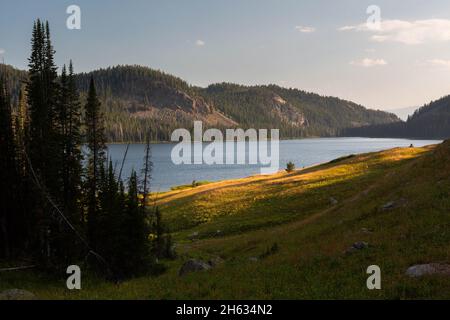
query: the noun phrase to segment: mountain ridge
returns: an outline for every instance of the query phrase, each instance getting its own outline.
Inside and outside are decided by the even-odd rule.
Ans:
[[[447,139],[450,135],[450,95],[448,95],[424,105],[416,110],[413,114],[408,117],[407,121],[396,122],[388,124],[365,126],[358,128],[353,128],[345,130],[344,134],[348,136],[375,137],[413,138],[436,139]]]
[[[280,138],[298,138],[316,136],[337,136],[346,128],[397,122],[399,117],[383,111],[367,109],[356,103],[335,97],[323,96],[297,89],[285,88],[275,85],[247,86],[229,83],[212,84],[205,88],[191,85],[181,78],[153,69],[136,65],[119,65],[76,75],[77,84],[83,101],[85,99],[90,77],[95,77],[98,93],[102,103],[105,115],[108,140],[116,142],[143,142],[148,133],[155,141],[169,141],[171,133],[176,128],[192,128],[194,120],[204,121],[204,126],[222,129],[240,127],[245,129],[252,128],[280,129]],[[26,72],[7,66],[0,69],[17,80],[12,96],[17,96],[18,87],[17,78],[26,77]]]

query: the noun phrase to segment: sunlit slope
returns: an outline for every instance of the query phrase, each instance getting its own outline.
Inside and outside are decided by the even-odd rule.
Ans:
[[[163,210],[165,219],[170,226],[172,232],[180,232],[187,229],[192,229],[199,233],[199,237],[207,237],[216,234],[238,233],[250,229],[256,229],[308,217],[313,214],[328,210],[340,208],[362,196],[372,188],[374,183],[381,183],[387,175],[430,150],[430,148],[399,148],[383,152],[351,156],[335,160],[330,163],[297,171],[289,174],[283,171],[275,175],[265,176],[257,176],[209,184],[192,189],[165,193],[157,197],[156,204],[160,205]]]
[[[416,264],[431,263],[450,263],[450,141],[441,145],[422,148],[398,148],[382,152],[359,155],[291,173],[281,173],[271,176],[258,176],[209,184],[190,189],[161,194],[156,202],[163,208],[164,218],[174,233],[178,258],[168,263],[168,271],[160,276],[139,278],[117,284],[86,278],[81,291],[67,291],[64,281],[50,283],[28,271],[14,275],[0,283],[0,289],[15,288],[29,289],[41,298],[96,299],[100,298],[115,299],[331,299],[362,298],[389,299],[450,298],[450,276],[437,275],[414,278],[405,275],[406,268]],[[210,270],[178,275],[181,266],[190,258],[206,261],[219,258],[222,262]],[[381,290],[368,290],[366,268],[371,265],[378,265],[381,269]],[[368,243],[366,248],[349,252],[349,248],[356,242]]]
[[[404,274],[410,265],[425,263],[450,263],[450,142],[435,147],[417,148],[402,148],[358,156],[290,174],[283,173],[269,177],[257,177],[205,186],[201,189],[169,195],[163,200],[168,219],[181,231],[185,226],[199,224],[179,236],[196,231],[200,237],[212,237],[184,245],[185,255],[220,256],[226,261],[223,266],[208,273],[190,276],[198,283],[204,282],[214,285],[215,290],[203,294],[201,290],[196,291],[196,297],[237,298],[429,298],[435,297],[450,298],[450,277],[439,276],[411,279]],[[381,266],[383,290],[370,292],[366,287],[366,267],[373,264]],[[354,242],[368,242],[369,247],[349,254],[344,253]],[[276,242],[279,251],[254,263],[253,258],[262,256]],[[213,235],[218,228],[223,234],[235,233],[228,237]],[[263,229],[241,234],[242,229]],[[339,203],[331,202],[330,197],[335,198]]]

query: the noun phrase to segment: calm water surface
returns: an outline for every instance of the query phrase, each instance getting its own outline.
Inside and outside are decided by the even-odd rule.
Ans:
[[[396,147],[419,146],[434,144],[441,142],[434,140],[381,139],[361,138],[319,138],[315,139],[290,140],[280,141],[280,169],[284,169],[290,160],[299,168],[329,161],[347,155],[384,150]],[[174,165],[171,160],[171,151],[175,144],[153,144],[152,149],[152,161],[154,165],[152,180],[152,191],[165,191],[174,186],[192,183],[193,180],[200,181],[204,180],[211,181],[245,177],[260,173],[260,165],[208,165],[204,164],[198,165]],[[145,146],[141,144],[132,144],[129,148],[122,176],[127,178],[133,169],[140,171],[143,165]],[[122,144],[110,144],[108,148],[108,155],[119,169],[127,146]],[[209,145],[205,142],[204,146]]]

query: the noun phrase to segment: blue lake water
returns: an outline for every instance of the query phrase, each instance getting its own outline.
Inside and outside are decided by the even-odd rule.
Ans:
[[[290,160],[299,168],[316,164],[327,162],[346,155],[377,151],[398,147],[417,146],[421,146],[439,143],[442,141],[431,140],[383,139],[359,138],[319,138],[315,139],[287,140],[279,142],[279,168],[284,169]],[[153,166],[151,190],[155,192],[170,190],[171,187],[190,183],[194,180],[199,181],[216,181],[220,180],[245,177],[260,173],[261,165],[254,164],[240,165],[227,165],[187,164],[175,165],[171,159],[171,152],[175,144],[152,144],[152,158]],[[139,144],[131,144],[129,148],[123,170],[122,177],[128,177],[133,169],[140,172],[145,154],[145,145]],[[127,145],[121,144],[110,144],[108,148],[108,154],[116,167],[120,168]],[[202,147],[206,147],[209,143],[204,143]]]

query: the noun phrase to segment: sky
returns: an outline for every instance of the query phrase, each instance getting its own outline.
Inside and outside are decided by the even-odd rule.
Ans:
[[[218,82],[231,82],[249,85],[260,84],[275,84],[351,100],[370,108],[384,110],[420,106],[450,93],[450,0],[198,0],[107,0],[12,0],[0,0],[0,61],[25,70],[30,50],[30,39],[33,22],[37,17],[49,21],[56,53],[56,63],[60,66],[72,59],[77,73],[120,64],[137,64],[161,70],[180,77],[194,85],[205,86]],[[70,5],[77,5],[81,11],[81,29],[67,29],[66,22],[70,15],[66,11]]]

